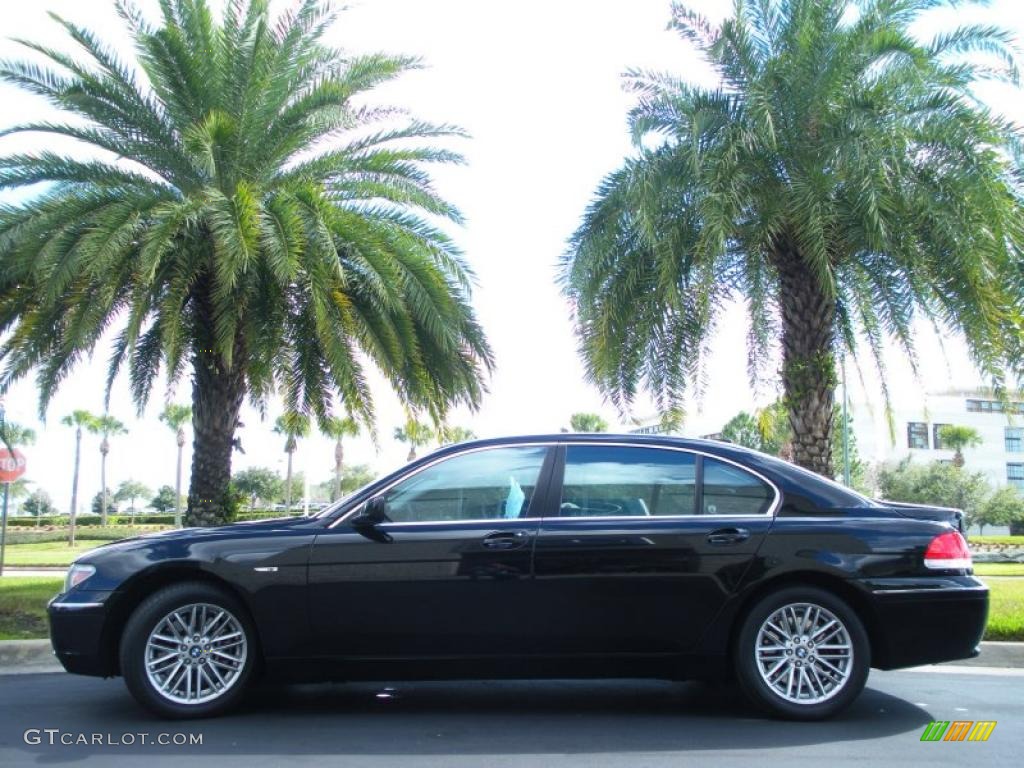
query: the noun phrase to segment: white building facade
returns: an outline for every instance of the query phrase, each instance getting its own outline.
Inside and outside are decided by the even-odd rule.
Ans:
[[[985,474],[994,487],[1013,485],[1024,493],[1024,400],[1013,398],[1007,403],[982,390],[922,394],[917,402],[892,402],[894,435],[890,429],[882,404],[855,404],[852,409],[852,426],[861,460],[871,462],[899,461],[909,455],[914,462],[951,461],[954,455],[952,450],[942,444],[940,433],[942,425],[968,426],[976,430],[982,439],[981,445],[963,450],[966,469]]]

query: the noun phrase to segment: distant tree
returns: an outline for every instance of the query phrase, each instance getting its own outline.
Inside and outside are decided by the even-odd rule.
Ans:
[[[438,437],[440,445],[450,445],[475,439],[476,435],[472,430],[461,426],[456,426],[442,425],[438,433]]]
[[[956,425],[943,425],[939,430],[939,437],[942,445],[954,451],[953,464],[958,467],[963,467],[965,462],[963,454],[964,449],[981,445],[982,439],[977,430],[971,427]]]
[[[295,471],[289,481],[287,477],[282,484],[280,491],[275,501],[284,503],[287,511],[291,512],[293,500],[299,500],[303,498],[305,491],[305,480],[303,471]]]
[[[0,425],[0,448],[14,449],[34,443],[36,436],[35,431],[29,428],[12,421],[4,420]]]
[[[982,506],[974,522],[982,532],[985,525],[1002,525],[1009,526],[1013,532],[1024,524],[1024,495],[1013,486],[1005,486],[996,490]]]
[[[936,462],[925,464],[914,463],[907,458],[896,464],[882,465],[877,474],[877,481],[881,498],[893,501],[937,505],[957,508],[963,510],[970,525],[976,524],[978,514],[991,493],[989,482],[983,473],[973,473],[951,464]]]
[[[91,504],[91,509],[94,514],[101,515],[103,507],[103,494],[100,490],[93,498]],[[106,508],[108,516],[117,514],[119,507],[115,500],[108,496]]]
[[[131,479],[123,481],[119,486],[115,494],[115,499],[119,501],[129,501],[130,505],[129,510],[130,514],[137,514],[136,501],[137,498],[151,496],[152,490],[142,483]]]
[[[50,516],[55,514],[56,510],[48,493],[42,489],[37,489],[31,493],[23,504],[22,509],[29,514],[36,517]]]
[[[181,493],[183,450],[186,439],[184,427],[191,422],[192,416],[191,406],[171,403],[166,405],[160,415],[160,420],[168,426],[175,434],[177,449],[176,477],[174,497],[176,501],[175,508],[175,525],[179,527],[182,525],[182,505],[184,500]]]
[[[764,451],[764,440],[756,418],[746,411],[741,411],[724,425],[721,431],[721,435],[723,439],[735,444],[755,450]]]
[[[341,498],[344,467],[344,453],[343,438],[348,437],[353,437],[359,434],[360,428],[358,422],[350,417],[332,417],[321,425],[321,430],[326,435],[335,439],[335,447],[334,456],[335,460],[334,483],[330,497],[332,501]]]
[[[158,490],[156,494],[150,503],[151,507],[162,513],[180,509],[182,498],[175,493],[175,489],[168,485],[163,485]]]
[[[434,437],[433,431],[429,426],[410,417],[404,426],[394,429],[394,437],[397,441],[409,444],[409,450],[406,461],[412,462],[416,457],[418,448],[427,445]]]
[[[578,412],[570,415],[570,428],[571,432],[588,433],[606,432],[608,429],[608,423],[599,415],[595,413],[583,412]]]
[[[66,426],[75,428],[75,451],[73,469],[73,477],[71,503],[69,518],[69,546],[74,546],[75,538],[75,528],[78,503],[78,490],[82,434],[84,429],[92,429],[97,417],[87,410],[78,409],[62,418],[61,423]]]
[[[341,491],[343,496],[348,494],[366,485],[376,479],[377,474],[371,470],[367,464],[352,465],[346,473],[342,483]]]
[[[284,486],[283,481],[275,471],[269,468],[261,467],[252,467],[235,473],[232,479],[232,484],[242,495],[249,499],[250,505],[250,511],[255,509],[257,501],[271,503],[282,494]]]
[[[109,499],[106,481],[106,463],[110,448],[109,437],[127,434],[128,430],[123,423],[109,414],[105,414],[94,417],[88,428],[90,432],[101,436],[100,450],[101,456],[101,492],[103,501],[101,515],[101,525],[107,525],[106,503]]]
[[[293,411],[287,411],[277,419],[274,429],[275,433],[285,436],[286,440],[284,449],[287,455],[287,471],[285,483],[285,502],[287,509],[291,510],[293,485],[293,455],[297,448],[297,440],[310,434],[310,420],[306,415]]]

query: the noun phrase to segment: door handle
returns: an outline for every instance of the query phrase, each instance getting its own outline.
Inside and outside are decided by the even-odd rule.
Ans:
[[[708,534],[707,540],[710,544],[717,545],[728,545],[741,543],[750,537],[750,533],[747,529],[730,527],[715,530]]]
[[[491,549],[502,550],[516,549],[526,544],[529,538],[528,532],[523,530],[517,530],[515,531],[509,531],[495,532],[485,536],[482,542],[484,547]]]

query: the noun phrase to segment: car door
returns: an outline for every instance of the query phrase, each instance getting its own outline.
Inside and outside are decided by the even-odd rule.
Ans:
[[[538,584],[537,621],[548,628],[550,648],[556,653],[617,654],[681,653],[693,647],[747,570],[772,523],[778,492],[767,481],[732,463],[688,450],[630,445],[570,443],[559,449],[555,479],[559,511],[543,520],[536,542],[534,568]]]
[[[528,644],[532,623],[530,591],[532,549],[539,526],[539,519],[552,464],[554,447],[537,444],[479,448],[445,457],[414,470],[376,495],[382,499],[388,520],[370,529],[351,525],[351,514],[317,537],[312,547],[309,568],[310,615],[316,655],[347,657],[401,657],[490,656],[521,652]]]

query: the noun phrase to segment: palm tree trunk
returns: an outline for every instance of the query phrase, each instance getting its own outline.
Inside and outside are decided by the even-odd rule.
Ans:
[[[193,295],[194,325],[198,332],[193,342],[193,451],[186,521],[189,526],[207,526],[227,523],[230,512],[228,493],[235,433],[239,425],[239,415],[245,391],[244,367],[245,349],[240,333],[235,342],[232,367],[227,367],[222,357],[210,350],[215,346],[212,337],[214,322],[207,287],[198,285]]]
[[[69,546],[73,547],[75,543],[75,528],[78,497],[78,486],[80,459],[80,451],[82,431],[80,425],[76,429],[76,441],[71,504],[69,519]]]
[[[412,462],[416,457],[416,449],[414,444],[410,444],[410,448],[409,452],[407,456],[407,462]]]
[[[342,440],[339,436],[336,441],[335,452],[335,470],[334,497],[331,501],[335,501],[341,497],[341,490],[343,466],[343,460],[344,456]]]
[[[784,392],[792,434],[793,462],[816,473],[832,477],[831,439],[834,392],[836,384],[834,351],[835,301],[821,286],[819,281],[793,248],[782,246],[776,251],[774,260],[779,276],[779,303],[781,307],[783,360],[782,375]]]
[[[106,527],[108,517],[107,513],[108,509],[108,500],[105,468],[108,449],[103,446],[106,446],[106,438],[105,437],[101,447],[101,525]]]
[[[292,461],[293,455],[293,451],[289,450],[287,454],[286,491],[286,514],[290,513],[292,497],[292,476],[293,466]]]
[[[183,452],[184,436],[180,428],[178,431],[178,445],[176,470],[175,501],[175,527],[182,528],[181,487]]]

